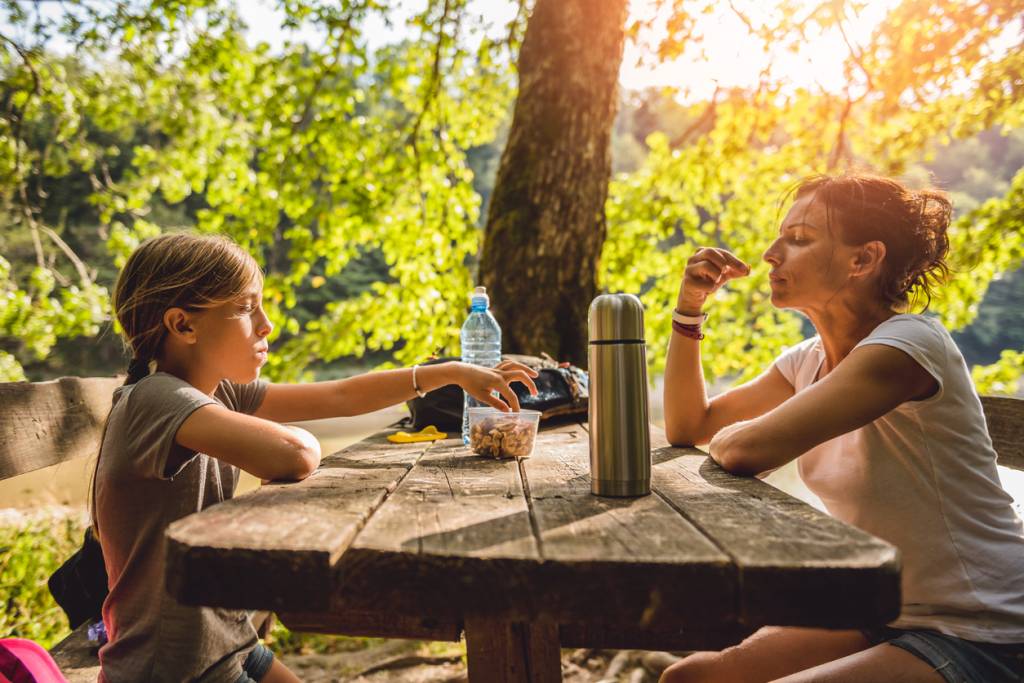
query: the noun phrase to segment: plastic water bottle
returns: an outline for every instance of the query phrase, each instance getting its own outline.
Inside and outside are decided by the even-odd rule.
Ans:
[[[470,295],[471,311],[461,329],[460,337],[461,343],[461,357],[463,362],[488,367],[495,367],[501,360],[501,328],[489,310],[489,299],[484,286],[477,286]],[[464,400],[462,430],[462,438],[465,445],[469,443],[469,407],[486,405],[464,392]]]

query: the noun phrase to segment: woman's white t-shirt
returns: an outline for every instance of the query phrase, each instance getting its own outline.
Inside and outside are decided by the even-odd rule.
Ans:
[[[938,381],[938,392],[926,400],[906,402],[867,425],[826,442],[802,454],[797,460],[800,476],[833,515],[895,545],[902,554],[902,608],[900,617],[890,625],[898,628],[929,629],[971,640],[997,643],[1024,642],[1024,525],[1013,509],[1011,497],[1000,487],[995,455],[980,403],[963,357],[947,331],[938,321],[921,315],[899,314],[882,323],[857,345],[882,344],[902,350]],[[818,336],[786,350],[774,363],[798,394],[814,382],[826,355]]]

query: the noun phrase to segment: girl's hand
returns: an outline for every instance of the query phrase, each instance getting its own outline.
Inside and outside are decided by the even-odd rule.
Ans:
[[[704,247],[699,249],[687,262],[677,301],[677,309],[682,313],[688,315],[699,315],[707,298],[729,280],[745,276],[750,273],[750,266],[745,263],[729,251],[721,248]]]
[[[493,368],[488,368],[459,362],[455,362],[455,382],[474,398],[504,412],[521,410],[517,396],[510,386],[511,382],[521,382],[529,388],[531,395],[537,395],[537,390],[532,378],[537,377],[539,373],[520,363],[512,361],[503,361]],[[492,391],[496,391],[506,399],[507,403],[492,395]]]

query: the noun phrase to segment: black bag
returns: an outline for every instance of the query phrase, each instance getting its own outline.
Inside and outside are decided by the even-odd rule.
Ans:
[[[514,360],[537,370],[538,376],[534,381],[538,390],[537,396],[532,396],[526,386],[518,382],[511,385],[522,408],[540,411],[542,420],[561,415],[587,414],[588,406],[588,377],[586,372],[579,368],[565,363],[558,363],[549,358],[519,355],[502,355],[503,360]],[[422,398],[417,397],[407,402],[412,418],[413,428],[418,430],[432,424],[441,431],[457,431],[461,430],[464,394],[458,385],[448,385],[428,394]],[[460,359],[449,357],[428,361],[425,365]]]
[[[86,529],[82,546],[51,575],[48,581],[48,587],[56,602],[68,616],[70,626],[73,630],[87,621],[97,621],[101,619],[101,607],[108,593],[108,579],[103,559],[101,547],[90,527]]]

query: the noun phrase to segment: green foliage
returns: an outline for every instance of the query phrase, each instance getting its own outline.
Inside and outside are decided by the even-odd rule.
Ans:
[[[803,338],[797,315],[773,309],[767,297],[767,267],[760,259],[787,207],[782,200],[795,181],[806,175],[863,167],[898,174],[923,155],[929,160],[937,145],[993,128],[1007,132],[1021,125],[1019,66],[1024,52],[1017,47],[995,48],[1012,16],[1019,19],[1024,7],[1019,3],[966,3],[950,0],[940,3],[903,2],[879,26],[868,45],[851,47],[844,91],[795,88],[766,71],[755,90],[718,91],[713,101],[685,107],[660,104],[657,98],[642,99],[633,116],[641,131],[652,113],[670,121],[669,134],[655,133],[645,138],[648,154],[638,170],[614,177],[606,207],[609,228],[601,264],[603,289],[638,293],[645,302],[650,361],[654,375],[663,369],[673,307],[687,257],[703,245],[729,248],[754,267],[750,277],[729,282],[710,305],[703,360],[706,376],[750,380],[785,347]],[[930,307],[950,329],[960,329],[972,323],[991,280],[1020,267],[1024,229],[1020,214],[1024,176],[1019,171],[1000,196],[976,203],[950,229],[955,277]],[[790,44],[798,50],[803,31],[812,25],[832,32],[838,40],[848,10],[843,3],[823,3],[803,13],[783,2],[759,22],[740,14],[761,45]],[[679,54],[691,49],[702,3],[685,3],[688,14],[673,27],[659,49],[665,54]],[[1008,360],[991,373],[1006,378],[1022,369]]]
[[[1019,387],[1019,379],[1024,372],[1024,353],[1008,349],[1002,352],[1000,360],[993,364],[986,366],[973,366],[972,371],[972,377],[979,393],[984,394],[1008,395],[1012,396],[1017,394]]]
[[[66,616],[50,595],[47,585],[48,578],[80,545],[86,522],[83,517],[60,515],[35,515],[13,523],[0,524],[0,606],[0,637],[20,637],[32,640],[49,649],[69,634],[70,630]],[[279,655],[298,653],[331,653],[361,650],[382,643],[381,639],[321,635],[292,632],[276,620],[265,642]]]
[[[992,282],[978,311],[978,316],[971,325],[954,335],[954,339],[968,360],[975,363],[990,363],[998,359],[1000,352],[1005,349],[1024,349],[1024,308],[1021,304],[1024,299],[1024,269],[1020,269],[1015,272]]]
[[[47,30],[79,41],[83,62],[57,59],[41,45],[31,51],[7,50],[1,65],[27,108],[8,111],[0,168],[9,224],[38,233],[52,229],[41,222],[45,200],[25,193],[42,179],[74,172],[88,174],[94,189],[90,197],[116,267],[142,239],[162,229],[148,218],[154,205],[191,204],[198,230],[227,233],[255,254],[267,270],[265,294],[279,343],[266,373],[274,379],[296,379],[311,361],[384,350],[404,364],[454,344],[471,280],[470,269],[478,248],[479,198],[465,151],[492,140],[511,103],[513,69],[504,43],[459,1],[431,2],[408,22],[415,39],[370,50],[360,30],[369,16],[388,12],[386,3],[352,1],[331,5],[308,2],[283,2],[286,27],[313,27],[324,39],[311,45],[289,42],[276,54],[265,44],[247,45],[243,25],[229,4],[202,2],[154,2],[108,12],[70,5],[74,20]],[[14,273],[0,279],[19,306],[3,314],[2,337],[20,342],[14,356],[47,352],[55,337],[95,332],[109,306],[105,290],[84,285],[49,303]],[[313,282],[337,277],[367,254],[380,254],[387,274],[343,299],[330,302],[311,320],[297,309],[297,294],[318,288]],[[131,163],[116,180],[103,171],[124,153],[127,145]],[[9,22],[26,28],[34,19],[8,2]],[[42,315],[59,304],[65,316]],[[146,127],[144,140],[135,133],[136,122]],[[39,133],[26,140],[23,123]],[[36,87],[35,75],[54,74]],[[520,25],[510,27],[513,47]],[[61,268],[44,265],[56,277]]]
[[[16,230],[30,236],[35,263],[28,272],[15,273],[10,262],[0,256],[0,341],[18,340],[14,354],[4,349],[0,358],[0,382],[24,378],[16,355],[44,357],[58,338],[96,334],[106,312],[106,289],[93,283],[93,277],[78,257],[72,257],[70,274],[52,266],[53,253],[70,253],[69,247],[56,230],[41,221],[39,202],[45,195],[40,176],[65,174],[73,160],[84,167],[93,164],[92,150],[80,142],[79,97],[69,83],[66,65],[57,59],[42,68],[33,52],[7,50],[0,52],[0,70],[4,75],[7,109],[0,121],[0,223],[6,227],[0,235],[0,252],[11,254]]]
[[[321,654],[356,651],[366,649],[385,642],[384,639],[376,638],[353,637],[293,632],[283,625],[279,620],[275,620],[265,642],[278,656],[292,654]]]
[[[0,380],[22,378],[22,364],[51,353],[56,340],[94,335],[109,318],[109,290],[115,270],[142,239],[163,230],[187,227],[230,235],[257,256],[266,271],[266,301],[276,329],[268,376],[281,381],[307,376],[309,365],[351,355],[410,363],[438,350],[453,352],[478,249],[480,215],[514,93],[514,54],[529,12],[524,2],[510,26],[488,26],[466,0],[424,0],[409,14],[403,40],[370,47],[367,22],[396,20],[398,7],[383,0],[281,0],[283,48],[246,41],[244,23],[229,0],[161,0],[105,5],[70,1],[42,17],[15,0],[0,3],[12,36],[31,36],[25,45],[4,35],[0,58],[6,93],[0,104],[0,315]],[[653,370],[663,364],[669,317],[685,258],[700,244],[722,245],[756,265],[781,215],[780,198],[795,178],[864,164],[888,173],[917,172],[946,142],[1024,127],[1019,40],[1009,29],[1024,11],[1021,2],[907,1],[892,10],[866,45],[851,45],[844,83],[813,89],[795,87],[769,68],[754,89],[718,90],[711,102],[683,105],[648,93],[635,104],[630,137],[617,137],[618,170],[607,202],[608,232],[601,269],[603,288],[640,293],[647,306]],[[981,163],[970,163],[957,178],[966,209],[952,230],[958,275],[932,307],[952,329],[974,321],[990,281],[1021,265],[1021,177],[994,183]],[[708,329],[707,374],[748,378],[802,333],[798,317],[770,307],[764,265],[718,294]],[[859,4],[829,1],[808,5],[784,1],[748,16],[742,3],[728,5],[748,26],[751,50],[781,46],[799,53],[807,31],[831,31],[836,40]],[[704,18],[721,4],[673,1],[662,32],[654,13],[626,28],[639,41],[656,34],[652,51],[662,58],[699,51]],[[59,56],[49,46],[59,41],[76,46],[75,57]]]
[[[85,526],[84,519],[72,516],[48,517],[38,516],[16,524],[0,524],[0,604],[4,605],[0,613],[0,637],[14,636],[30,639],[47,648],[52,646],[68,635],[70,629],[64,613],[52,598],[47,587],[47,581],[52,572],[80,546]]]

